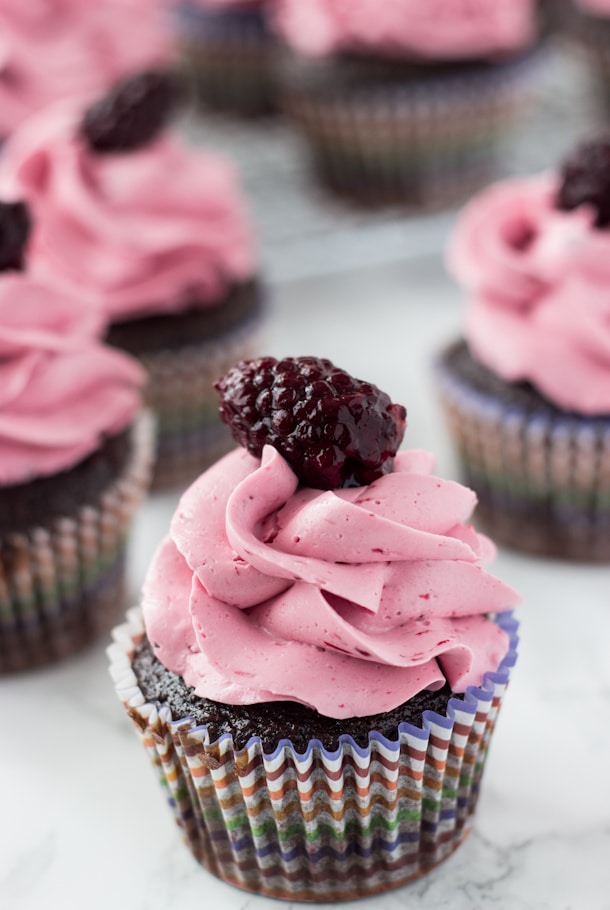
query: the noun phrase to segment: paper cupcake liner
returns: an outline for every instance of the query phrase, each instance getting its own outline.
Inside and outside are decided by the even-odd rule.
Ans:
[[[475,389],[440,360],[437,371],[442,405],[459,455],[465,483],[476,491],[479,500],[474,521],[483,526],[496,541],[525,552],[574,560],[603,562],[610,561],[610,418],[590,418],[541,412],[532,412],[500,401]]]
[[[193,480],[207,467],[234,446],[229,430],[220,420],[218,413],[218,396],[212,384],[240,359],[247,359],[257,354],[260,342],[260,323],[257,317],[236,330],[205,342],[143,354],[140,358],[149,375],[146,398],[157,419],[157,455],[153,473],[152,490],[158,490],[173,486],[184,486]]]
[[[174,818],[195,858],[214,875],[242,889],[270,897],[307,901],[337,901],[377,894],[418,878],[454,852],[470,829],[489,742],[516,655],[518,625],[512,614],[502,614],[495,619],[510,635],[510,650],[496,673],[487,673],[480,688],[470,687],[462,700],[453,697],[448,703],[447,716],[425,711],[421,728],[401,723],[396,742],[371,731],[368,748],[359,747],[349,735],[341,736],[338,750],[329,752],[315,739],[301,755],[288,740],[282,740],[274,752],[266,755],[257,736],[236,752],[230,734],[211,742],[206,726],[197,726],[189,717],[175,719],[168,708],[157,709],[144,698],[130,664],[135,649],[145,633],[140,609],[130,610],[126,623],[113,631],[115,642],[109,649],[112,676],[125,709],[135,726],[165,790]]]
[[[149,415],[144,415],[134,425],[132,455],[122,474],[110,485],[95,504],[83,506],[75,518],[59,518],[50,528],[34,527],[28,532],[9,535],[0,541],[0,674],[28,669],[66,657],[85,646],[102,632],[108,632],[125,610],[125,543],[131,519],[147,487],[153,448],[153,422]]]
[[[495,176],[499,161],[502,139],[510,130],[529,99],[529,88],[540,53],[533,53],[520,61],[468,72],[457,70],[454,76],[444,73],[437,77],[381,84],[333,87],[330,76],[327,94],[317,86],[310,91],[307,79],[286,77],[282,99],[287,114],[301,130],[309,146],[314,169],[323,183],[339,194],[368,204],[401,203],[434,207],[454,203],[475,191]]]
[[[222,11],[207,10],[185,3],[177,7],[174,13],[175,30],[190,74],[193,78],[199,101],[218,110],[250,116],[272,113],[276,105],[276,88],[274,68],[275,43],[267,27],[262,11],[258,9]]]

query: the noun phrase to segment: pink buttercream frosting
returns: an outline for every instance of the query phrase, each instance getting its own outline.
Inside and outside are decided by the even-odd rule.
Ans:
[[[233,169],[223,159],[189,147],[168,132],[142,149],[122,154],[94,154],[79,135],[80,116],[71,104],[60,104],[27,121],[7,145],[0,168],[0,177],[6,197],[26,198],[33,211],[35,225],[28,258],[30,271],[62,290],[80,295],[102,310],[108,320],[121,321],[142,315],[177,312],[195,303],[203,308],[220,302],[231,285],[251,278],[256,270],[253,239]]]
[[[322,56],[343,51],[365,51],[395,55],[408,55],[432,60],[455,59],[500,55],[524,49],[534,41],[536,30],[534,0],[382,0],[276,0],[273,8],[276,29],[289,45],[307,55]]]
[[[482,192],[466,207],[459,220],[448,251],[448,267],[467,291],[466,337],[473,356],[509,382],[527,380],[542,394],[561,409],[589,415],[610,414],[610,230],[595,228],[593,209],[586,204],[571,212],[558,211],[554,202],[558,187],[555,175],[542,175],[537,177],[504,181]]]
[[[169,59],[171,51],[160,0],[104,0],[98,3],[87,0],[0,0],[0,136],[6,136],[28,115],[56,100],[72,96],[87,96],[107,88],[126,74],[159,64]]]
[[[515,593],[481,566],[494,554],[493,545],[465,523],[477,500],[472,490],[432,476],[432,455],[417,450],[398,454],[394,471],[365,487],[327,491],[299,487],[295,474],[275,448],[266,447],[260,460],[239,449],[232,452],[201,476],[181,499],[168,536],[156,554],[144,586],[143,609],[148,637],[159,659],[203,697],[233,705],[282,700],[298,701],[332,717],[362,716],[390,710],[424,689],[437,689],[447,681],[455,692],[480,684],[485,672],[496,670],[508,647],[506,634],[486,614],[505,611],[517,602]]]
[[[140,390],[144,381],[143,373],[135,361],[123,354],[100,343],[94,335],[102,329],[101,320],[90,310],[24,275],[5,275],[0,276],[0,486],[14,485],[70,468],[98,448],[102,440],[127,428],[140,406]]]

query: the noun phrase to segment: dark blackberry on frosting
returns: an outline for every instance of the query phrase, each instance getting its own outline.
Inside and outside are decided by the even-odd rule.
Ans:
[[[18,201],[16,202],[0,202],[0,271],[23,270],[24,266],[25,253],[32,226],[29,209],[25,202]]]
[[[270,356],[239,363],[214,385],[221,395],[220,416],[229,425],[235,440],[253,455],[260,456],[265,443],[274,446],[288,462],[303,484],[322,489],[367,485],[392,470],[392,462],[404,435],[406,424],[406,412],[403,406],[392,403],[388,395],[372,384],[356,379],[327,360],[314,357],[285,358],[278,361]]]
[[[181,86],[177,78],[168,72],[151,70],[143,72],[122,81],[109,93],[92,104],[85,113],[81,126],[82,133],[91,149],[99,153],[130,152],[145,146],[155,138],[166,125],[177,107],[182,95]]]
[[[561,182],[556,199],[557,207],[562,210],[571,211],[585,204],[592,206],[596,211],[595,227],[604,228],[610,225],[610,134],[580,144],[565,160],[560,169]]]

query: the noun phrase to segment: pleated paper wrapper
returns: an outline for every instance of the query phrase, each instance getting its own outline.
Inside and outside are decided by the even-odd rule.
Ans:
[[[470,688],[462,699],[450,698],[446,716],[425,711],[421,728],[402,723],[393,742],[372,730],[367,748],[359,747],[349,735],[349,719],[336,751],[328,751],[314,739],[302,755],[285,739],[271,755],[264,752],[257,736],[236,752],[230,734],[211,742],[206,726],[197,726],[188,718],[173,718],[168,708],[157,709],[144,698],[130,664],[135,649],[145,634],[140,609],[130,610],[126,623],[116,629],[109,655],[117,691],[158,775],[176,821],[193,856],[215,876],[242,889],[270,897],[304,901],[340,901],[381,893],[422,876],[456,850],[470,829],[490,739],[516,657],[517,622],[509,612],[495,618],[510,635],[510,650],[496,672],[487,674],[480,688]]]
[[[463,479],[479,496],[475,519],[496,541],[524,552],[579,561],[610,562],[610,417],[593,418],[544,410],[530,411],[516,405],[504,403],[477,390],[447,365],[440,357],[437,367],[440,396],[450,432],[458,451]]]
[[[132,432],[132,454],[122,473],[112,482],[95,503],[82,506],[75,517],[57,519],[50,528],[34,527],[27,533],[9,534],[0,541],[0,674],[30,669],[66,657],[85,646],[102,633],[107,633],[124,613],[126,604],[125,547],[132,518],[148,486],[154,447],[154,421],[148,412],[137,419]]]

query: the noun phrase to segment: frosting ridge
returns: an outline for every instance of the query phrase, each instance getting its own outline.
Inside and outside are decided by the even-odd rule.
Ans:
[[[447,680],[455,692],[480,683],[484,672],[496,669],[507,649],[507,635],[485,615],[510,609],[517,600],[515,593],[482,567],[494,550],[488,541],[464,523],[475,504],[474,494],[462,486],[432,476],[430,458],[423,452],[398,453],[394,472],[365,487],[326,492],[299,487],[296,476],[276,450],[267,446],[260,461],[238,448],[203,474],[182,497],[168,536],[159,549],[146,580],[142,604],[148,637],[159,659],[204,697],[235,704],[294,699],[332,717],[362,716],[392,709],[423,689],[441,687]]]
[[[0,281],[0,485],[13,485],[68,469],[93,452],[105,436],[120,432],[130,423],[140,406],[139,391],[144,381],[143,373],[135,361],[118,351],[102,345],[94,336],[103,326],[98,314],[81,306],[80,302],[56,293],[25,275],[3,275]]]
[[[587,415],[610,413],[610,303],[606,292],[610,278],[610,231],[594,227],[595,213],[588,204],[571,211],[560,211],[555,204],[558,186],[555,174],[544,174],[536,177],[503,181],[477,195],[460,216],[447,252],[448,269],[467,291],[466,338],[474,356],[508,382],[527,381],[559,408]]]

